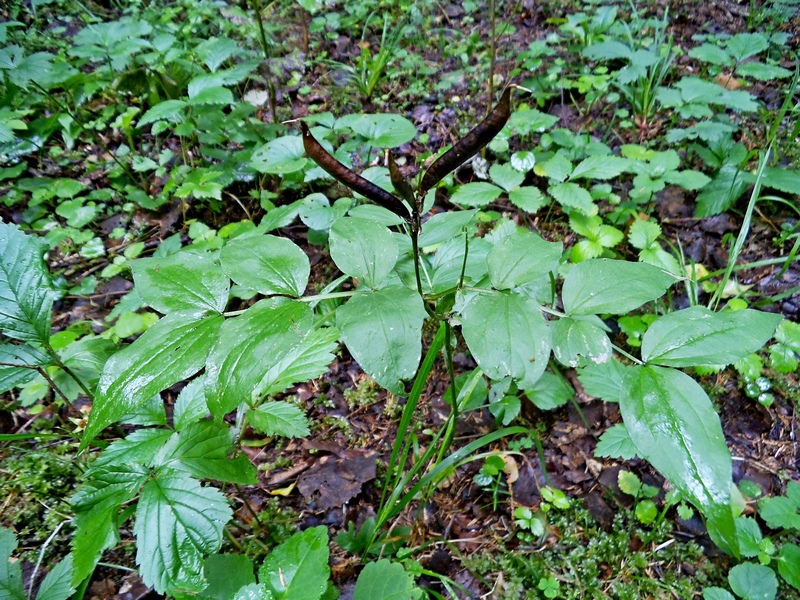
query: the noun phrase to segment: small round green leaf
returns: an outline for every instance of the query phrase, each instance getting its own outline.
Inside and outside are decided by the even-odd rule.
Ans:
[[[778,589],[776,576],[773,570],[766,566],[752,563],[743,563],[733,567],[728,574],[728,581],[732,591],[744,600],[774,600]]]

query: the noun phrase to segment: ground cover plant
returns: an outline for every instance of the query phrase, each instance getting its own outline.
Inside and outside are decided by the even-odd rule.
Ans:
[[[800,594],[797,444],[798,288],[797,19],[775,19],[785,3],[753,3],[744,14],[692,3],[527,4],[335,2],[123,2],[79,5],[58,1],[9,4],[0,27],[0,371],[4,502],[0,532],[0,589],[11,598],[120,597],[132,588],[174,598],[249,598],[590,597],[790,598]]]

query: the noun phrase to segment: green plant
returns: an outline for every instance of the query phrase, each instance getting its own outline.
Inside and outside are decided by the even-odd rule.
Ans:
[[[496,511],[499,503],[500,494],[508,493],[504,491],[504,483],[502,480],[505,473],[506,465],[505,461],[501,455],[493,454],[486,457],[479,471],[473,478],[474,483],[482,488],[491,495],[492,501],[492,510]]]

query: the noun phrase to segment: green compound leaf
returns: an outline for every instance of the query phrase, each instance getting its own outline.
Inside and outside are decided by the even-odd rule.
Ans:
[[[92,411],[82,442],[83,448],[104,428],[137,408],[166,388],[195,374],[205,365],[206,359],[224,319],[220,314],[198,316],[196,310],[176,312],[166,316],[151,327],[132,344],[111,357],[106,363],[100,378]]]
[[[531,232],[515,233],[504,238],[492,247],[487,258],[489,277],[494,288],[500,290],[514,288],[531,282],[538,278],[543,276],[557,268],[563,248],[561,243],[543,241],[541,237]]]
[[[422,590],[415,586],[413,579],[405,570],[401,564],[393,563],[386,559],[368,563],[359,576],[354,591],[353,600],[373,600],[379,598],[383,600],[403,600],[416,599],[422,597]]]
[[[160,469],[165,467],[177,471],[182,471],[199,479],[209,479],[246,485],[251,485],[257,483],[256,470],[243,453],[233,458],[228,457],[232,449],[235,436],[234,430],[226,424],[208,420],[204,420],[187,425],[182,431],[173,433],[154,459],[153,466]]]
[[[421,329],[426,314],[420,297],[416,292],[400,285],[393,285],[374,291],[359,291],[337,310],[336,322],[347,348],[366,373],[393,393],[403,395],[404,390],[401,380],[410,379],[416,372],[421,354]]]
[[[211,312],[223,312],[228,301],[229,281],[218,264],[207,256],[185,252],[180,252],[165,258],[151,258],[136,260],[131,263],[135,286],[140,296],[145,303],[161,313],[166,314],[179,311]]]
[[[27,342],[35,342],[40,345],[46,345],[50,337],[51,321],[51,311],[54,298],[50,277],[42,257],[46,249],[45,244],[35,236],[23,233],[17,226],[0,222],[0,330],[8,337]]]
[[[16,536],[12,530],[4,527],[0,527],[0,592],[3,598],[10,600],[26,600],[23,584],[21,567],[19,562],[11,562],[9,559],[17,547],[18,544]]]
[[[708,396],[694,379],[677,370],[648,366],[628,368],[624,383],[624,390],[620,398],[620,407],[624,423],[639,455],[646,459],[668,479],[684,497],[692,501],[706,517],[710,536],[726,552],[738,555],[738,544],[731,507],[732,465],[730,453],[726,445],[719,418]]]
[[[233,515],[222,492],[210,486],[202,487],[199,482],[180,472],[166,469],[157,472],[156,477],[147,483],[142,490],[137,507],[134,531],[137,541],[137,552],[136,561],[140,568],[140,573],[145,583],[160,593],[189,592],[199,592],[207,586],[203,573],[204,555],[216,553],[221,547],[224,526]]]
[[[298,297],[304,293],[310,272],[310,264],[307,256],[298,246],[288,239],[269,235],[240,237],[231,241],[220,251],[220,263],[225,274],[241,286],[257,291],[263,295],[280,294]]]
[[[472,221],[477,211],[477,209],[453,212],[444,212],[436,214],[426,221],[422,226],[422,231],[419,238],[419,244],[420,248],[424,248],[440,244],[449,240],[461,234],[463,237],[463,231]]]
[[[218,420],[243,402],[255,403],[261,395],[259,386],[268,371],[282,360],[307,337],[312,327],[312,310],[305,304],[285,298],[276,297],[259,301],[237,317],[229,319],[223,324],[219,332],[219,340],[210,353],[206,365],[206,376],[207,384],[206,397],[210,411]]]
[[[734,363],[761,348],[771,337],[783,316],[749,309],[730,312],[715,313],[704,307],[696,306],[662,316],[649,327],[642,340],[642,358],[645,362],[674,367],[688,367],[722,365]]]
[[[597,457],[605,457],[626,460],[631,460],[637,456],[637,449],[630,437],[624,424],[620,423],[606,430],[599,438],[594,454]]]
[[[502,188],[507,192],[509,192],[518,187],[524,182],[525,174],[519,171],[510,165],[506,164],[493,164],[489,170],[489,174],[493,182]]]
[[[638,307],[661,296],[676,279],[658,268],[647,264],[605,259],[594,259],[582,262],[572,268],[565,279],[562,291],[562,297],[566,314],[572,315],[583,315],[609,313],[614,314],[625,314]]]
[[[732,591],[743,600],[774,600],[777,594],[778,588],[777,578],[774,571],[769,567],[752,563],[743,563],[733,567],[728,574],[728,581]]]
[[[280,435],[286,437],[304,437],[310,434],[308,420],[303,412],[299,407],[284,401],[273,401],[263,403],[247,413],[248,420],[253,429],[269,436]]]
[[[280,545],[268,555],[259,571],[259,581],[279,600],[319,600],[327,588],[330,571],[328,564],[329,551],[327,526],[319,526],[297,533]]]
[[[551,201],[537,188],[530,186],[522,186],[509,192],[509,200],[519,209],[531,214],[536,212]]]
[[[497,380],[510,376],[516,379],[520,387],[524,389],[533,387],[546,368],[550,352],[550,331],[537,304],[529,298],[515,293],[491,292],[478,295],[467,304],[462,313],[462,332],[469,348],[482,370],[490,379]]]
[[[330,256],[342,272],[359,280],[372,289],[377,288],[393,268],[398,258],[398,246],[391,232],[384,226],[371,220],[355,217],[344,217],[333,223],[330,233]]]

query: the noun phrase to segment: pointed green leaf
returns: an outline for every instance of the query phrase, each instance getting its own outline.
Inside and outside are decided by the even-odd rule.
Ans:
[[[297,383],[318,377],[326,372],[329,366],[335,359],[334,352],[338,346],[339,333],[334,327],[313,330],[297,345],[290,349],[274,365],[269,368],[253,393],[261,397],[283,391]]]
[[[355,217],[346,217],[337,220],[332,226],[330,232],[330,256],[342,272],[361,281],[368,287],[375,289],[384,280],[398,260],[398,250],[397,243],[391,233],[385,226],[367,219]]]
[[[259,571],[258,580],[273,593],[276,599],[295,600],[319,600],[327,588],[330,571],[328,564],[329,551],[327,526],[319,526],[297,533],[280,545],[268,555]]]
[[[609,361],[612,355],[612,346],[601,320],[595,315],[571,318],[567,317],[556,320],[550,324],[554,357],[562,364],[575,368],[583,357],[597,363],[604,363]]]
[[[182,430],[173,434],[154,459],[153,466],[158,469],[168,468],[177,471],[183,471],[199,479],[209,479],[246,485],[251,485],[257,483],[256,470],[243,453],[233,458],[228,457],[231,452],[235,435],[234,430],[224,423],[220,423],[210,420],[203,420],[188,425]]]
[[[477,211],[476,209],[451,212],[444,212],[434,215],[422,224],[422,231],[419,238],[419,244],[420,248],[424,248],[440,244],[453,238],[461,234],[463,238],[462,232],[472,221]]]
[[[594,179],[605,180],[617,177],[629,167],[631,163],[630,159],[609,155],[594,155],[586,158],[577,165],[569,176],[570,180],[581,178],[584,179]]]
[[[51,364],[51,359],[35,348],[26,344],[0,344],[0,381],[0,394],[25,384],[37,377],[38,373],[37,369],[29,367],[36,366],[45,366]]]
[[[68,600],[75,590],[76,585],[73,585],[73,554],[69,554],[51,569],[41,584],[37,593],[36,600]]]
[[[495,164],[490,167],[489,174],[492,181],[507,192],[519,187],[524,181],[526,175],[508,164]]]
[[[605,363],[588,362],[578,370],[578,378],[586,393],[591,396],[602,399],[607,402],[618,402],[623,390],[623,383],[628,367],[613,358]]]
[[[280,297],[276,297],[259,301],[237,317],[229,319],[223,324],[219,332],[218,341],[210,353],[206,364],[207,402],[211,412],[218,420],[243,402],[252,403],[258,400],[260,394],[258,387],[268,370],[284,358],[305,339],[312,327],[312,311],[306,304]]]
[[[51,310],[54,297],[50,277],[42,257],[46,249],[45,244],[35,236],[25,234],[15,225],[0,222],[0,331],[7,336],[18,340],[34,342],[43,346],[48,343],[51,327]]]
[[[209,414],[209,410],[205,398],[205,376],[200,376],[185,386],[179,394],[175,402],[173,413],[173,421],[175,429],[179,431],[190,424],[198,421]]]
[[[738,555],[738,545],[731,506],[732,462],[718,417],[709,398],[696,381],[682,372],[673,369],[649,367],[629,367],[620,401],[620,408],[626,428],[640,455],[646,459],[668,479],[684,497],[692,501],[706,517],[712,539],[726,552]]]
[[[791,481],[787,487],[787,496],[777,496],[762,499],[759,503],[759,516],[764,519],[768,526],[774,529],[793,529],[800,530],[800,483]]]
[[[551,202],[538,188],[531,186],[522,186],[509,192],[509,200],[518,208],[528,213],[535,213],[541,208]]]
[[[310,272],[310,266],[308,258],[304,252],[290,240],[269,235],[240,237],[230,241],[220,252],[220,263],[225,274],[238,284],[247,288],[257,291],[263,295],[282,294],[298,297],[304,293]]]
[[[732,164],[724,164],[710,182],[705,185],[697,197],[697,204],[695,212],[695,216],[699,218],[713,216],[721,213],[728,209],[744,192],[753,179],[752,175]]]
[[[604,259],[595,259],[582,262],[572,268],[566,276],[562,290],[562,296],[565,312],[570,315],[609,314],[624,314],[640,306],[661,296],[676,279],[672,276],[653,266],[641,263]]]
[[[241,588],[240,588],[232,598],[232,600],[274,600],[275,597],[269,592],[264,584],[250,584]]]
[[[417,134],[414,124],[403,116],[392,114],[359,114],[347,119],[346,125],[356,133],[365,138],[369,144],[376,148],[393,148],[404,144],[414,139]],[[341,118],[336,125],[336,129],[343,123],[345,118]]]
[[[502,189],[488,182],[473,182],[464,184],[456,188],[450,199],[453,204],[464,206],[469,206],[484,207],[494,201],[503,193]]]
[[[145,112],[137,122],[137,128],[162,120],[168,120],[177,123],[183,122],[184,116],[184,108],[188,105],[186,101],[182,100],[165,100],[157,104]]]
[[[16,536],[12,530],[4,527],[0,527],[0,594],[9,600],[26,600],[23,584],[21,567],[19,562],[11,562],[9,559],[17,547],[17,541]]]
[[[417,292],[396,284],[376,291],[359,291],[336,311],[336,324],[349,351],[365,372],[382,385],[394,393],[402,395],[404,391],[401,381],[413,377],[419,364],[421,353],[421,332],[423,321],[426,316],[422,301]]]
[[[594,203],[590,193],[585,189],[576,183],[568,182],[566,183],[559,183],[548,188],[548,193],[568,212],[572,210],[577,210],[587,215],[591,216],[597,214],[598,208]]]
[[[223,529],[232,516],[232,512],[225,498],[217,489],[210,486],[203,487],[195,480],[182,473],[166,469],[158,472],[155,478],[148,482],[142,490],[137,507],[134,531],[137,541],[137,561],[143,581],[160,593],[189,592],[198,592],[206,587],[203,571],[204,555],[215,553],[221,548]]]
[[[499,290],[514,288],[531,282],[555,270],[558,266],[562,251],[562,244],[555,242],[547,242],[535,233],[528,232],[513,234],[505,237],[492,247],[487,258],[488,271],[493,287]]]
[[[649,327],[642,340],[642,358],[645,362],[674,367],[725,365],[733,363],[760,349],[771,337],[783,316],[749,309],[730,312],[715,313],[702,306],[696,306],[662,316]]]
[[[490,379],[499,380],[509,376],[515,378],[523,389],[532,388],[546,368],[550,352],[550,331],[536,303],[528,297],[513,293],[492,292],[479,294],[467,304],[462,313],[462,331],[470,351],[482,370]]]
[[[193,375],[202,368],[224,319],[220,314],[199,316],[195,310],[174,312],[163,318],[151,327],[132,344],[119,352],[107,361],[100,379],[91,415],[82,442],[83,448],[104,428],[135,409],[166,388]]]
[[[302,170],[308,164],[310,159],[306,156],[301,137],[294,135],[279,137],[254,150],[251,157],[250,166],[257,171],[261,173],[282,175]]]
[[[180,252],[164,258],[149,258],[132,261],[131,266],[137,291],[144,302],[159,312],[166,314],[178,311],[212,312],[223,312],[228,301],[229,281],[218,264],[208,256],[186,252]]]
[[[123,439],[115,441],[108,446],[92,464],[87,473],[87,477],[100,469],[113,466],[139,465],[148,466],[152,463],[157,453],[166,442],[172,433],[168,430],[158,428],[136,429]]]
[[[379,598],[383,600],[403,600],[416,599],[422,597],[422,590],[415,586],[412,578],[399,563],[393,563],[385,558],[375,562],[368,563],[362,571],[357,580],[353,595],[353,600],[373,600]]]
[[[255,430],[270,436],[279,435],[286,437],[307,437],[310,433],[308,420],[302,410],[296,406],[287,402],[279,401],[261,403],[256,409],[250,410],[247,414],[249,423]]]

